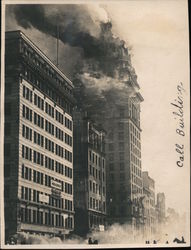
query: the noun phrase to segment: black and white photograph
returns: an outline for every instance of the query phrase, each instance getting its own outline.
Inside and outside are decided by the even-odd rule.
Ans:
[[[0,153],[0,218],[1,231],[0,240],[2,249],[40,249],[136,248],[163,247],[190,247],[190,69],[188,0],[125,0],[113,1],[17,0],[3,0],[1,11],[2,16],[1,37],[1,107],[0,132],[1,136]]]

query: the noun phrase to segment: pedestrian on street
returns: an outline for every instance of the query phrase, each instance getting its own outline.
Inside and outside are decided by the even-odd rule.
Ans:
[[[92,238],[90,237],[89,236],[88,243],[89,244],[93,244]]]

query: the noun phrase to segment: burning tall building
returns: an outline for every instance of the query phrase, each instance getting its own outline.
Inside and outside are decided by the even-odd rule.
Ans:
[[[106,139],[106,151],[107,173],[107,203],[109,214],[109,218],[110,222],[129,223],[135,230],[140,228],[143,223],[143,205],[142,201],[143,197],[143,193],[141,159],[141,139],[140,116],[140,103],[143,99],[139,93],[137,93],[133,96],[127,96],[125,100],[121,103],[121,99],[117,100],[109,106],[110,111],[105,115],[105,128],[108,133]],[[126,83],[132,85],[132,88],[136,86],[132,79]]]
[[[4,166],[5,234],[6,240],[12,235],[21,232],[27,232],[35,234],[47,235],[51,235],[63,237],[73,230],[74,226],[73,187],[73,124],[71,112],[74,100],[72,91],[73,89],[73,84],[21,31],[13,31],[11,32],[6,32],[5,39],[5,128],[4,151]]]
[[[142,177],[141,154],[141,150],[140,103],[144,100],[139,91],[140,89],[135,71],[132,66],[129,52],[125,42],[117,38],[112,35],[112,27],[111,23],[101,24],[102,32],[102,44],[103,56],[98,63],[93,64],[91,61],[86,60],[86,69],[89,71],[77,76],[80,78],[74,80],[75,92],[75,96],[78,102],[79,107],[88,111],[89,116],[103,127],[106,132],[106,156],[107,194],[107,200],[108,222],[111,223],[117,222],[130,224],[135,231],[143,228],[144,221],[143,218],[143,190]],[[102,69],[99,68],[99,64],[102,64]],[[109,49],[110,53],[107,53]]]

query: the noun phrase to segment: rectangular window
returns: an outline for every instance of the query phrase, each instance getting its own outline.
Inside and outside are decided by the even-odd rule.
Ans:
[[[36,202],[37,202],[37,191],[35,190],[33,190],[33,201]],[[34,180],[34,179],[33,178],[33,180]]]
[[[27,107],[28,106],[23,105],[23,117],[28,120],[32,122],[32,110]]]
[[[21,199],[24,199],[24,187],[22,185],[21,190]]]
[[[54,153],[54,142],[53,142],[50,140],[46,138],[45,139],[45,148],[50,151]]]
[[[99,180],[101,180],[101,171],[99,169]]]
[[[37,211],[35,210],[33,210],[33,223],[36,224],[37,222]]]
[[[22,125],[22,136],[27,139],[32,141],[32,129],[31,129],[28,127],[24,125]]]
[[[43,154],[40,153],[34,150],[33,154],[33,158],[34,162],[35,163],[42,166],[44,165],[44,158]]]
[[[24,199],[27,200],[29,199],[29,188],[25,187],[24,190]]]
[[[105,176],[104,171],[102,175],[103,175],[103,183],[105,180]]]
[[[90,197],[90,208],[94,207],[92,205],[92,197]]]
[[[71,121],[67,118],[65,116],[65,127],[72,131],[72,121]]]
[[[35,112],[34,113],[34,124],[43,129],[44,127],[44,118],[39,115]]]
[[[45,225],[49,225],[49,217],[47,212],[45,212]]]
[[[46,103],[45,106],[45,112],[50,116],[53,118],[54,118],[54,106],[53,108],[50,104]]]
[[[34,132],[34,143],[35,143],[42,147],[44,146],[44,136],[41,135],[35,131]]]
[[[99,195],[101,195],[101,186],[99,186]]]
[[[92,167],[93,173],[94,178],[95,176],[95,169],[96,168]]]
[[[96,205],[95,209],[98,210],[98,200],[96,200]]]
[[[92,191],[92,181],[90,179],[89,184],[90,191]]]
[[[45,157],[45,167],[49,169],[54,171],[54,160],[46,156]]]
[[[42,225],[44,223],[43,218],[43,212],[41,210],[39,213],[39,223]]]
[[[32,102],[32,91],[30,89],[23,85],[23,97],[31,102]]]
[[[104,201],[103,203],[103,207],[104,213],[106,210],[106,206]]]
[[[45,121],[45,130],[52,135],[54,135],[54,125],[46,120]]]
[[[57,138],[62,141],[64,140],[64,132],[58,128],[56,126],[56,133],[55,131],[56,135],[56,139]]]
[[[59,123],[63,124],[63,116],[60,112],[56,110],[56,119]]]
[[[34,94],[34,104],[39,108],[42,110],[44,110],[44,100],[40,97],[38,95]]]
[[[54,225],[54,214],[51,214],[51,225],[55,226]]]
[[[95,193],[95,183],[93,181],[93,193]]]
[[[23,158],[31,161],[32,159],[32,149],[26,146],[22,145],[22,156]]]
[[[93,160],[92,159],[92,154],[90,150],[89,152],[89,161]]]

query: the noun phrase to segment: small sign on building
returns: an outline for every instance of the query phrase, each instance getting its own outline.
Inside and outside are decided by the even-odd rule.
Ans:
[[[61,191],[54,188],[52,188],[51,191],[51,196],[54,198],[61,198]]]
[[[57,189],[61,191],[62,189],[62,184],[61,183],[57,181],[52,179],[51,182],[51,187]]]
[[[40,202],[49,203],[49,196],[44,194],[41,194],[40,192],[39,196],[39,200]]]

